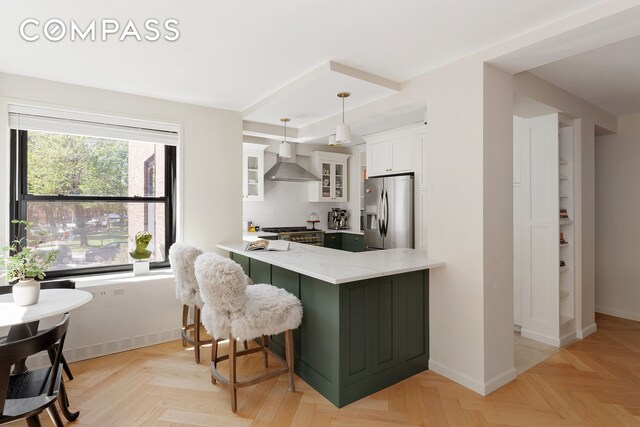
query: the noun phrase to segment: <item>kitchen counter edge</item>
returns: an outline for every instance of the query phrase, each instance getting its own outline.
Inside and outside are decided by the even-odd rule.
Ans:
[[[325,274],[291,265],[278,259],[274,259],[264,255],[275,252],[259,251],[245,251],[246,242],[224,242],[217,245],[219,249],[234,253],[266,263],[329,283],[338,285],[363,280],[393,275],[436,268],[444,267],[446,263],[442,261],[427,258],[424,262],[409,267],[405,266],[387,271],[380,271],[368,273],[362,273],[338,277],[332,277]],[[367,254],[373,254],[380,251],[353,253],[352,256],[363,257],[367,257]],[[333,249],[321,247],[314,247],[315,250],[334,252],[344,252]],[[292,247],[298,245],[304,247],[308,245],[291,242]],[[411,251],[420,252],[419,250],[413,249],[402,249]],[[346,268],[350,267],[345,263]]]

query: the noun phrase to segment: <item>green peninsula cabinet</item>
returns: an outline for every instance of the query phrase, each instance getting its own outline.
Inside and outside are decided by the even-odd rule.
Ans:
[[[302,270],[295,262],[296,251],[300,252],[298,259],[308,255],[308,251],[319,251],[317,269],[335,268],[339,258],[323,259],[321,251],[336,252],[323,248],[305,248],[298,244],[292,244],[291,253],[244,253],[232,250],[241,246],[218,245],[230,251],[230,255],[256,283],[268,283],[286,290],[297,296],[302,302],[304,313],[302,324],[295,334],[295,373],[339,408],[428,369],[429,352],[429,303],[428,298],[429,268],[443,266],[434,262],[428,268],[424,252],[425,268],[399,273],[334,284],[293,270]],[[282,336],[275,336],[270,341],[271,349],[284,354],[284,341]],[[382,256],[390,257],[392,253],[369,256],[374,264]],[[292,267],[285,266],[287,254],[292,257]],[[323,266],[323,262],[332,262],[331,267]],[[336,277],[335,281],[349,280]],[[357,256],[368,256],[364,253]]]

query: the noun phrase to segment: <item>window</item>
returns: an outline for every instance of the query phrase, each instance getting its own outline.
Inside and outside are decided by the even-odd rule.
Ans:
[[[162,142],[154,142],[152,137],[140,141],[102,136],[100,132],[83,131],[100,136],[77,135],[72,125],[70,133],[61,132],[58,125],[55,132],[41,130],[42,126],[32,126],[38,130],[12,128],[11,133],[11,197],[12,219],[25,219],[33,224],[27,238],[39,242],[38,251],[57,251],[57,257],[46,277],[52,278],[67,275],[130,270],[132,260],[128,254],[135,246],[135,233],[147,230],[154,236],[148,248],[152,252],[151,267],[168,266],[168,250],[175,239],[175,203],[176,147]]]

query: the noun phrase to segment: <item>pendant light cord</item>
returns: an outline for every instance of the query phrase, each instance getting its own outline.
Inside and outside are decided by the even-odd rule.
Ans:
[[[344,106],[345,102],[345,98],[343,97],[342,96],[343,105],[343,109],[342,113],[343,125],[344,123],[345,110]]]

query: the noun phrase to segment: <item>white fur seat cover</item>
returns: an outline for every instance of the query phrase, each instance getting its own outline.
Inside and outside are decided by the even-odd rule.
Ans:
[[[175,276],[176,284],[176,298],[185,305],[203,307],[203,302],[200,296],[198,283],[195,274],[194,265],[197,258],[203,253],[202,250],[190,245],[182,243],[174,243],[169,250],[169,260]]]
[[[237,338],[248,340],[262,336],[278,334],[284,331],[297,328],[301,323],[303,312],[301,303],[295,296],[284,290],[267,284],[255,284],[247,287],[244,273],[241,267],[232,260],[213,253],[207,253],[198,257],[195,266],[195,272],[204,304],[201,315],[202,323],[210,334],[217,339],[226,338],[231,334]]]

